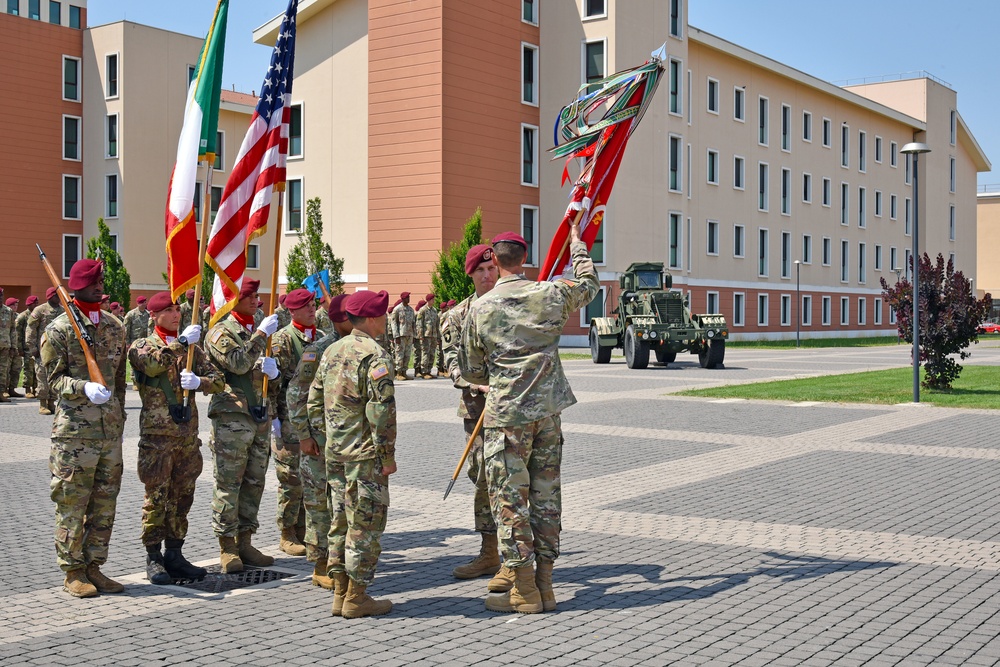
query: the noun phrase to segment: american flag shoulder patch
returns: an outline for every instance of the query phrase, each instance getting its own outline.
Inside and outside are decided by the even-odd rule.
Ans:
[[[210,342],[214,344],[218,342],[223,334],[223,330],[219,329],[214,332],[211,338]]]
[[[376,365],[371,372],[371,376],[373,380],[378,380],[382,378],[387,376],[389,373],[388,367],[383,363]]]
[[[317,356],[315,352],[305,352],[302,357],[302,361],[309,362],[315,361]]]

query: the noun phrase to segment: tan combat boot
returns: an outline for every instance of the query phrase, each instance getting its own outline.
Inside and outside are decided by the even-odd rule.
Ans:
[[[543,611],[543,605],[541,596],[536,586],[534,568],[530,564],[514,570],[515,578],[514,586],[509,592],[497,595],[488,595],[485,604],[486,608],[491,611],[502,612],[515,612],[529,614],[539,613]]]
[[[496,533],[481,532],[482,539],[481,550],[478,556],[468,563],[456,567],[453,571],[453,576],[458,579],[472,579],[497,573],[501,565],[501,560],[498,553],[498,541]]]
[[[549,561],[536,560],[536,567],[535,580],[536,586],[540,594],[544,611],[554,611],[556,608],[556,600],[552,586],[552,578],[553,562]]]
[[[514,584],[515,576],[515,571],[503,565],[492,579],[488,583],[487,587],[489,592],[505,592],[511,590]]]
[[[221,571],[224,573],[231,573],[242,572],[244,568],[238,550],[235,538],[228,536],[219,536],[220,552],[220,559]]]
[[[333,590],[333,579],[329,578],[327,570],[328,566],[328,562],[326,558],[321,558],[316,561],[311,581],[313,585],[318,586],[327,590]]]
[[[306,549],[297,536],[295,528],[282,528],[279,545],[279,549],[286,554],[293,556],[306,556]]]
[[[332,604],[331,612],[333,616],[342,616],[345,599],[349,585],[349,579],[346,573],[340,572],[333,575],[332,580],[334,587],[334,600]]]
[[[114,594],[123,592],[125,589],[124,585],[109,578],[100,572],[99,565],[95,563],[89,563],[86,568],[86,576],[90,583],[94,585],[98,592],[105,594]]]
[[[40,415],[53,415],[53,410],[48,407],[47,403],[40,403],[38,411]]]
[[[349,580],[346,595],[343,603],[342,614],[343,618],[360,618],[370,616],[378,616],[388,614],[392,608],[392,603],[388,600],[375,600],[366,594],[366,586],[358,585],[353,580]]]
[[[97,589],[87,578],[83,567],[65,572],[66,574],[63,589],[71,595],[80,598],[96,597],[100,594]]]
[[[243,564],[258,567],[265,567],[273,565],[274,558],[264,554],[251,545],[252,532],[248,530],[239,533],[237,540],[237,545],[239,552],[239,557]]]

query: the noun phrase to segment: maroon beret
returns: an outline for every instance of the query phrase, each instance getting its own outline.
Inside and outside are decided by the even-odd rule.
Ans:
[[[480,244],[470,248],[466,255],[465,262],[465,272],[470,276],[481,263],[491,261],[493,256],[493,251],[490,245]]]
[[[152,313],[157,313],[175,304],[168,291],[161,291],[149,298],[147,308]]]
[[[348,314],[360,317],[377,317],[384,314],[387,308],[389,296],[387,291],[383,290],[377,293],[367,290],[359,290],[349,296],[346,301],[345,308]]]
[[[239,294],[239,298],[242,299],[247,297],[258,291],[260,283],[260,280],[244,277]]]
[[[83,289],[93,284],[100,279],[103,273],[103,263],[97,260],[87,259],[77,261],[71,268],[68,285],[71,290]]]
[[[147,299],[145,296],[139,296],[136,301],[137,305],[141,305],[145,303],[146,303]]]
[[[57,288],[53,286],[48,288],[47,289],[45,294],[46,300],[49,300],[56,296],[57,292]]]
[[[492,239],[492,244],[495,244],[499,242],[508,242],[517,244],[521,246],[526,250],[528,249],[528,244],[522,236],[514,232],[504,232],[499,234]]]
[[[436,296],[432,293],[428,293],[425,298],[427,303],[433,302]]]
[[[290,311],[299,309],[306,306],[314,301],[314,296],[312,292],[304,288],[300,288],[292,291],[285,296],[284,305]]]
[[[279,305],[284,305],[287,297],[289,295],[285,294],[281,294],[280,296],[279,294],[278,301]]]
[[[426,301],[422,300],[418,302],[417,306],[417,310],[419,310],[425,306],[426,305]]]
[[[195,294],[195,290],[193,289],[188,289],[185,294],[185,296],[188,302],[189,302],[193,301]]]
[[[18,303],[18,299],[12,297],[7,299],[6,298],[5,305],[9,307],[10,307]]]
[[[110,305],[112,309],[120,307],[120,303],[118,302],[112,302]]]
[[[110,295],[107,294],[103,294],[101,300],[102,304],[104,302],[110,302]]]
[[[34,295],[29,295],[25,301],[25,305],[28,306],[33,305],[38,303],[38,297]]]
[[[457,305],[457,301],[452,299],[453,300],[449,300],[448,303],[449,308],[453,307]]]
[[[411,292],[405,291],[400,294],[400,301],[409,297]]]
[[[332,323],[344,323],[348,318],[345,308],[345,302],[348,296],[347,294],[338,294],[330,299],[328,310],[328,314]]]

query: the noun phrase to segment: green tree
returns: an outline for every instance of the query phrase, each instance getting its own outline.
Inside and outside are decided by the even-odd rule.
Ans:
[[[948,390],[961,373],[962,367],[950,355],[955,355],[964,360],[972,354],[964,349],[972,343],[978,343],[978,326],[990,311],[992,300],[990,293],[977,300],[973,292],[971,283],[961,271],[955,271],[951,260],[946,264],[940,253],[934,265],[925,252],[919,259],[920,305],[920,361],[924,363],[925,374],[922,386],[929,389]],[[905,341],[913,343],[913,286],[907,279],[891,285],[882,277],[881,282],[885,302],[895,310],[899,334]]]
[[[114,248],[110,231],[103,218],[97,219],[98,235],[87,240],[86,246],[87,250],[86,255],[88,259],[101,259],[104,263],[104,292],[110,296],[111,301],[118,301],[127,311],[131,306],[130,287],[131,281],[130,274],[124,265],[118,252]]]
[[[344,260],[335,256],[329,244],[322,240],[323,224],[321,209],[321,198],[308,199],[307,206],[306,227],[297,244],[288,251],[286,270],[288,291],[300,288],[307,277],[323,270],[329,270],[330,294],[335,295],[343,292],[343,272]]]
[[[482,243],[482,208],[477,208],[473,215],[468,219],[464,227],[462,240],[449,245],[448,249],[439,253],[439,258],[434,268],[431,279],[433,291],[439,303],[452,299],[459,302],[474,293],[474,286],[472,280],[465,272],[465,258],[469,248]]]

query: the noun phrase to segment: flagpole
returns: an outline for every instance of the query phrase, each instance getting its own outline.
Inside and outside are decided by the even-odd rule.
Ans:
[[[198,263],[199,271],[195,285],[192,303],[191,325],[199,324],[201,310],[200,303],[203,281],[206,250],[210,227],[211,191],[215,157],[215,153],[206,153],[205,158],[208,169],[205,180],[205,187],[202,199],[202,216],[198,255]],[[192,371],[194,360],[194,347],[189,345],[187,357],[186,368],[188,372]],[[183,409],[187,413],[192,390],[184,390]]]
[[[277,296],[280,256],[280,245],[283,226],[285,181],[275,182],[275,189],[278,194],[277,220],[276,224],[274,250],[271,280],[271,291],[268,315],[273,315],[279,301]],[[262,392],[262,407],[266,407],[268,403],[268,389],[269,379],[266,374],[263,379]],[[268,335],[265,356],[270,357],[272,352],[272,339]]]

